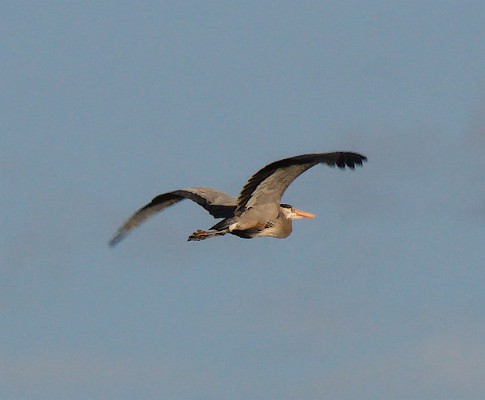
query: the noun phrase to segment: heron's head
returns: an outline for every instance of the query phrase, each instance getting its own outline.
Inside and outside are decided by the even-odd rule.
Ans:
[[[291,206],[292,205],[284,204],[280,204],[281,207],[284,214],[286,218],[294,220],[305,218],[314,218],[317,216],[316,215],[296,209]]]

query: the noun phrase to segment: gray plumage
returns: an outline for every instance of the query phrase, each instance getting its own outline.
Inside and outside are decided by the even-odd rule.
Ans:
[[[342,169],[346,167],[353,169],[367,160],[365,156],[351,152],[333,152],[327,153],[306,154],[277,161],[266,166],[254,174],[244,186],[237,199],[215,189],[204,187],[193,187],[181,190],[177,190],[156,196],[152,201],[134,213],[118,230],[109,243],[112,247],[120,242],[129,232],[154,214],[163,210],[185,199],[189,199],[200,205],[214,217],[224,219],[207,231],[199,230],[190,235],[188,240],[201,240],[211,237],[224,235],[230,233],[243,238],[261,237],[263,236],[281,238],[287,237],[291,233],[292,227],[291,219],[310,218],[315,216],[295,209],[291,206],[280,204],[281,198],[288,187],[297,177],[310,168],[320,163],[326,164],[332,167],[336,166]]]

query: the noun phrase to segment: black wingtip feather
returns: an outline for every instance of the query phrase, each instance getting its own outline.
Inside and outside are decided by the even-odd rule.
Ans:
[[[108,245],[110,248],[114,248],[118,243],[122,241],[122,240],[125,236],[125,234],[123,233],[118,233],[120,234],[116,234],[108,243]]]
[[[343,169],[347,167],[354,170],[356,165],[362,166],[363,162],[367,162],[367,157],[357,153],[349,152],[337,152],[337,158],[335,162],[338,168]]]

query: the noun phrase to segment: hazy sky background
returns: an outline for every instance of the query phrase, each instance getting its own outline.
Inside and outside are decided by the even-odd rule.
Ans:
[[[289,399],[403,399],[483,399],[485,388],[485,76],[484,1],[385,1],[105,2],[5,1],[0,7],[0,103],[2,220],[0,250],[0,398],[5,399]],[[235,195],[250,175],[271,161],[300,153],[351,150],[368,155],[369,163],[353,172],[318,166],[301,176],[287,192],[283,201],[318,215],[316,220],[295,221],[293,234],[287,240],[218,238],[197,243],[185,241],[190,232],[210,227],[215,222],[202,208],[185,201],[143,225],[113,250],[106,243],[124,219],[158,193],[191,186],[214,186]]]

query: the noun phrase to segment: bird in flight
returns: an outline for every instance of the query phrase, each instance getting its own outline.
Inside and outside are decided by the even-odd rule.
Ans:
[[[362,165],[367,159],[364,155],[352,152],[323,153],[305,154],[276,161],[259,170],[247,181],[238,197],[236,198],[215,189],[204,187],[192,187],[161,194],[152,199],[149,203],[138,210],[121,226],[110,241],[109,246],[116,246],[129,232],[153,215],[185,199],[189,199],[201,206],[214,217],[222,220],[207,230],[197,230],[188,237],[188,241],[198,241],[217,236],[231,234],[243,238],[264,237],[285,238],[292,233],[292,220],[316,217],[313,214],[296,209],[289,205],[280,203],[282,196],[291,183],[301,174],[312,167],[320,163],[333,167],[354,169],[356,165]]]

